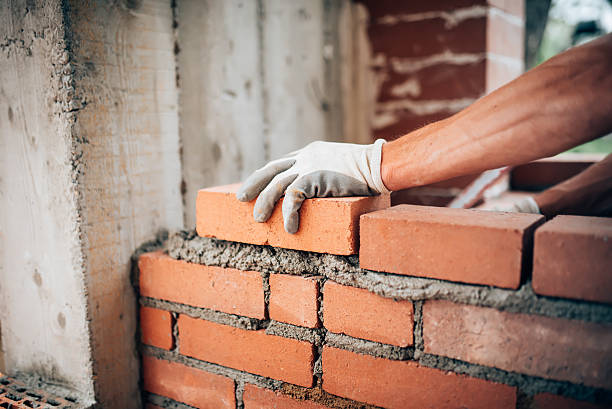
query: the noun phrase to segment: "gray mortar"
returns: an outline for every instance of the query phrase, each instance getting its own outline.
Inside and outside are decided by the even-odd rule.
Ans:
[[[276,390],[280,388],[284,382],[230,368],[181,355],[165,350],[151,346],[146,345],[142,345],[142,351],[143,353],[157,358],[180,363],[184,365],[199,369],[215,374],[221,375],[231,379],[237,382],[244,382],[265,388]]]
[[[423,301],[414,301],[414,316],[413,320],[414,324],[413,328],[414,346],[414,359],[418,359],[421,355],[424,349],[423,330],[422,317]]]
[[[270,335],[275,335],[309,342],[317,345],[321,345],[323,341],[322,330],[303,327],[271,320],[268,325],[265,332]]]
[[[244,409],[244,404],[243,397],[245,385],[244,382],[240,381],[235,381],[235,393],[236,405],[236,409]]]
[[[167,242],[167,249],[170,257],[194,263],[256,271],[264,273],[281,273],[306,276],[321,275],[340,284],[366,289],[378,295],[399,300],[412,300],[443,299],[459,303],[489,307],[504,311],[520,313],[534,314],[603,323],[612,323],[612,306],[608,305],[538,296],[534,293],[529,280],[517,290],[511,290],[467,284],[460,284],[433,279],[405,276],[376,272],[360,269],[357,256],[340,256],[224,241],[215,239],[198,237],[193,231],[183,231],[172,235]]]
[[[195,407],[175,401],[169,398],[158,395],[151,393],[145,393],[145,401],[166,409],[197,409]]]
[[[406,348],[355,338],[342,334],[333,333],[328,331],[325,338],[326,346],[329,346],[367,355],[394,360],[408,360],[413,358],[413,348]]]
[[[209,309],[196,307],[145,297],[140,297],[140,304],[144,306],[156,308],[179,314],[184,314],[193,318],[201,319],[248,330],[257,330],[265,327],[266,323],[257,319],[225,313]]]

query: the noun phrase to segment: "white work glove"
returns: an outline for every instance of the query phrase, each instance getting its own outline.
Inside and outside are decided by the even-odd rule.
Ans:
[[[367,196],[390,192],[383,184],[380,171],[381,165],[381,151],[384,140],[380,139],[370,145],[363,145],[317,141],[280,159],[272,161],[249,176],[236,194],[239,201],[250,201],[257,197],[253,212],[254,219],[258,222],[265,222],[270,216],[276,203],[284,193],[285,196],[282,207],[285,231],[292,234],[297,232],[299,225],[299,210],[305,198],[336,196]]]
[[[541,214],[541,212],[537,203],[533,197],[527,196],[515,202],[506,203],[502,204],[497,204],[490,206],[485,205],[481,207],[482,210],[486,210],[506,212],[524,213]]]

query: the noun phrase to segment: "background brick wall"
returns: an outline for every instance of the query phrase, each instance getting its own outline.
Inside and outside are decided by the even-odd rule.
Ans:
[[[424,2],[384,0],[361,0],[369,12],[368,33],[372,48],[372,67],[376,74],[377,100],[373,125],[373,133],[376,138],[393,139],[427,124],[447,117],[464,108],[483,95],[510,81],[522,73],[524,68],[524,1],[476,0],[440,0]]]

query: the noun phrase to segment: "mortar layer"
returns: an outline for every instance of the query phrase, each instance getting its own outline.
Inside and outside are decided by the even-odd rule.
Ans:
[[[182,231],[172,235],[166,243],[167,251],[171,257],[194,263],[256,271],[264,273],[281,273],[299,275],[321,275],[340,284],[366,289],[378,295],[399,300],[410,300],[443,299],[459,303],[483,306],[511,312],[534,314],[595,322],[608,323],[612,322],[612,306],[587,302],[565,300],[539,296],[534,293],[530,282],[525,283],[516,291],[483,286],[460,284],[433,279],[419,278],[376,272],[360,269],[357,256],[340,256],[224,241],[215,239],[198,237],[194,231]]]

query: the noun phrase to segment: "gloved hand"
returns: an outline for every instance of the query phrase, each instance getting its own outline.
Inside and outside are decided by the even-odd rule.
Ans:
[[[297,232],[299,225],[299,210],[305,198],[336,196],[356,196],[373,195],[390,192],[383,184],[381,176],[381,151],[384,140],[380,139],[370,145],[363,145],[317,141],[280,159],[272,161],[249,176],[236,194],[239,201],[250,201],[257,197],[253,212],[254,219],[258,222],[265,222],[270,216],[276,203],[284,193],[285,196],[282,207],[285,231],[292,234]]]
[[[542,214],[537,203],[533,197],[528,196],[518,200],[518,201],[500,204],[495,204],[488,207],[486,204],[479,207],[482,210],[500,211],[505,212],[525,213]]]

